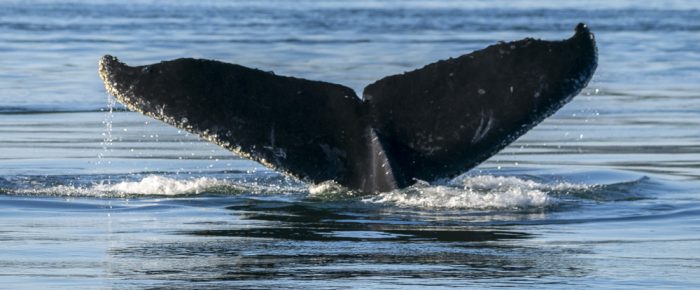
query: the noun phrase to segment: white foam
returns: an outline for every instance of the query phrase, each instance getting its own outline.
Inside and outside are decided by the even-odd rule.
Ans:
[[[334,181],[327,181],[317,184],[313,184],[309,185],[308,190],[309,192],[308,197],[318,199],[327,200],[331,200],[344,199],[356,196],[357,192],[350,190]]]
[[[543,183],[515,177],[504,177],[483,175],[462,177],[442,184],[433,185],[422,182],[405,189],[374,195],[361,197],[362,202],[405,207],[432,208],[438,209],[443,208],[493,209],[506,208],[531,208],[544,207],[557,202],[557,197],[563,192],[586,190],[591,186],[563,182],[553,183]],[[255,193],[260,194],[274,194],[303,193],[305,188],[297,185],[283,185],[202,177],[185,179],[177,179],[165,176],[151,175],[136,181],[126,181],[80,186],[62,185],[9,191],[18,194],[67,196],[112,197],[147,196],[187,196],[205,193],[224,194]],[[308,197],[328,201],[359,198],[358,192],[352,191],[332,181],[308,186]]]
[[[95,184],[91,186],[79,186],[61,185],[49,187],[19,190],[13,191],[19,194],[42,195],[75,196],[106,197],[143,196],[171,196],[194,195],[206,192],[212,193],[258,192],[262,190],[255,190],[254,185],[247,187],[230,181],[213,178],[203,177],[187,179],[176,179],[162,176],[150,175],[138,181],[125,181],[113,183],[105,183]]]
[[[459,208],[482,209],[517,208],[535,208],[549,206],[557,201],[556,197],[550,196],[549,192],[571,189],[578,189],[585,188],[585,185],[565,183],[546,184],[514,177],[482,176],[470,176],[460,179],[456,179],[445,185],[429,185],[425,183],[419,183],[406,189],[383,193],[364,199],[365,202],[374,203],[387,203],[399,206],[408,207],[433,208]]]
[[[113,193],[119,193],[135,195],[158,195],[173,196],[180,195],[199,194],[209,189],[217,187],[228,187],[232,185],[227,182],[213,178],[203,177],[185,180],[179,180],[162,176],[152,175],[144,178],[140,181],[132,182],[121,182],[113,184],[102,184],[96,185],[91,189],[98,192]]]

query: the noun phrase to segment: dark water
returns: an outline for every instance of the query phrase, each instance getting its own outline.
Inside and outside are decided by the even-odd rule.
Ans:
[[[115,1],[0,1],[0,288],[221,288],[451,288],[455,287],[574,288],[700,288],[700,3],[692,1],[589,1],[473,1],[469,2],[367,1],[339,2],[293,1],[131,1],[127,4]],[[383,76],[416,68],[439,59],[457,56],[498,41],[533,37],[559,40],[571,36],[576,22],[587,22],[598,39],[601,65],[588,88],[551,118],[476,169],[456,179],[374,196],[353,196],[329,183],[307,187],[187,134],[111,104],[97,74],[97,60],[104,54],[112,54],[133,65],[181,57],[212,58],[291,75],[346,84],[357,90]]]

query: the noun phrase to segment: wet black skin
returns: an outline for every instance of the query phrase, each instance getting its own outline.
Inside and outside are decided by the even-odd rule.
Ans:
[[[332,180],[350,189],[368,193],[388,191],[409,186],[417,180],[431,180],[453,177],[474,167],[499,151],[567,103],[587,85],[597,66],[597,51],[594,38],[586,26],[579,24],[573,37],[562,41],[547,41],[528,39],[498,44],[455,58],[439,61],[413,71],[386,77],[366,87],[361,99],[349,88],[337,84],[293,78],[223,62],[197,59],[180,59],[131,68],[109,55],[100,60],[100,72],[108,91],[129,108],[197,134],[243,156],[305,181],[315,183]]]

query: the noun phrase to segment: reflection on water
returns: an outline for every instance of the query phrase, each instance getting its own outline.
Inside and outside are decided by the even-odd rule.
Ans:
[[[268,279],[278,279],[273,284],[282,286],[302,285],[305,280],[362,279],[343,282],[357,285],[381,285],[387,282],[371,281],[376,277],[406,280],[418,285],[424,281],[434,285],[455,286],[469,284],[471,280],[494,279],[501,281],[554,277],[558,278],[584,276],[590,271],[585,262],[575,257],[578,251],[560,247],[520,246],[520,240],[532,238],[530,234],[510,228],[461,226],[421,221],[419,218],[395,219],[400,216],[387,214],[378,209],[357,210],[348,205],[336,204],[331,208],[325,203],[268,201],[257,199],[247,199],[226,207],[235,223],[231,224],[201,225],[204,229],[177,231],[177,241],[153,241],[110,249],[112,277],[159,281],[169,285],[180,283],[196,287],[188,283],[217,281],[217,285],[230,285],[253,287],[269,283]]]

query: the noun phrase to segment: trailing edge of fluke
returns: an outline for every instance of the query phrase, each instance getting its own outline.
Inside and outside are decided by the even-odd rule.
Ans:
[[[179,59],[142,66],[131,67],[108,55],[100,60],[99,71],[107,90],[130,109],[196,134],[229,150],[304,181],[315,183],[332,180],[350,189],[368,193],[388,191],[409,186],[417,180],[431,180],[453,177],[474,167],[496,153],[567,103],[587,85],[597,66],[597,51],[593,35],[584,24],[578,24],[572,38],[560,41],[545,41],[528,38],[512,42],[499,43],[471,53],[430,64],[416,70],[383,78],[365,88],[362,100],[349,88],[342,85],[283,76],[234,64],[202,59]]]

